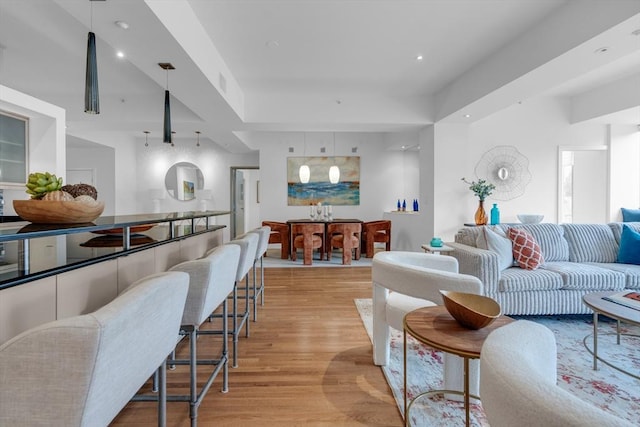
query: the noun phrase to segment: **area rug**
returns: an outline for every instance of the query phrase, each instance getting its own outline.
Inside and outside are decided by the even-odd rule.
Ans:
[[[624,374],[600,362],[597,371],[592,370],[593,357],[585,348],[583,338],[592,333],[591,316],[528,316],[524,318],[543,324],[554,332],[558,348],[558,385],[586,401],[618,416],[637,424],[640,420],[640,380]],[[443,388],[442,379],[442,353],[409,338],[408,345],[409,382],[408,387],[410,398],[424,391]],[[615,332],[615,322],[600,320],[598,355],[637,375],[640,375],[640,338],[623,336],[621,345],[615,345],[615,336],[603,334]],[[423,398],[410,409],[412,426],[447,426],[464,424],[464,409],[462,404],[440,398]],[[404,410],[403,395],[403,332],[392,330],[390,363],[382,369],[402,414]],[[355,303],[369,337],[372,338],[372,299],[356,299]],[[471,424],[475,426],[489,426],[480,404],[471,406]],[[640,335],[640,327],[623,326],[623,333]],[[585,341],[591,346],[590,338]]]

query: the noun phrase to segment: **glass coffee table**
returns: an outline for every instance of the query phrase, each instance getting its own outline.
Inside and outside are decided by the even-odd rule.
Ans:
[[[593,351],[589,348],[587,341],[590,335],[586,336],[583,341],[585,347],[593,356],[593,369],[598,370],[597,366],[598,360],[615,369],[636,379],[640,379],[640,373],[635,373],[629,372],[598,356],[598,319],[600,314],[610,318],[616,320],[616,342],[619,346],[621,336],[632,336],[637,337],[640,335],[621,333],[620,326],[621,322],[629,323],[640,326],[640,310],[633,309],[604,299],[602,298],[618,293],[617,291],[611,292],[600,292],[587,294],[583,296],[583,301],[587,306],[593,310],[593,347]]]

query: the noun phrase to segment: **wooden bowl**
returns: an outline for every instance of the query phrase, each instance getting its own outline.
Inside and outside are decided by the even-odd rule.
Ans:
[[[476,294],[439,290],[443,297],[445,307],[458,323],[467,328],[477,330],[485,327],[489,325],[497,318],[501,315],[501,309],[498,303],[491,298]]]
[[[29,221],[34,223],[51,224],[61,224],[84,223],[91,222],[101,215],[104,209],[104,202],[98,201],[94,204],[89,204],[78,201],[60,201],[38,200],[29,199],[31,200],[14,200],[13,205],[16,212],[23,220]]]

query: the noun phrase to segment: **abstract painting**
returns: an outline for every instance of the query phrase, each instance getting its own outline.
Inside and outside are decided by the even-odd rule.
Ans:
[[[334,157],[287,157],[288,206],[306,206],[320,202],[329,205],[360,205],[360,157],[354,156],[338,156]],[[310,180],[307,184],[301,183],[299,177],[299,167],[306,163],[311,169]],[[329,183],[329,168],[336,164],[340,170],[340,181],[335,184]]]

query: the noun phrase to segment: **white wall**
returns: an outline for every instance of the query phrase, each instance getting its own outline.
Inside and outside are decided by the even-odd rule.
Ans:
[[[640,207],[640,156],[640,128],[635,125],[610,125],[610,163],[611,177],[610,181],[611,189],[609,215],[611,221],[622,221],[620,207],[635,209]]]
[[[230,209],[230,166],[258,166],[258,152],[239,155],[229,153],[213,144],[201,143],[200,147],[176,140],[174,147],[158,141],[150,141],[148,147],[144,147],[144,139],[137,139],[134,144],[134,152],[133,156],[136,160],[133,170],[135,175],[131,181],[136,183],[132,192],[136,202],[135,207],[136,213],[148,213],[154,211],[152,196],[152,190],[164,189],[164,180],[167,170],[174,164],[180,162],[190,162],[199,167],[203,174],[204,182],[204,189],[211,190],[212,199],[207,201],[207,209],[212,210],[222,210],[226,211]],[[202,208],[196,189],[196,199],[185,201],[176,200],[166,195],[164,199],[160,200],[160,212],[189,211],[198,211]],[[222,224],[227,226],[222,235],[227,242],[229,238],[230,215],[226,215],[216,219],[218,224]]]
[[[583,123],[570,125],[568,121],[568,103],[551,98],[539,98],[518,104],[468,126],[468,135],[464,136],[466,125],[442,124],[435,125],[435,164],[436,176],[434,233],[447,240],[452,240],[455,233],[466,222],[471,222],[478,203],[477,199],[460,178],[475,179],[474,170],[477,163],[485,152],[498,145],[515,146],[529,161],[529,170],[532,176],[523,196],[509,201],[498,201],[502,222],[517,222],[516,215],[520,213],[533,213],[545,215],[544,222],[555,222],[557,217],[557,154],[559,145],[605,145],[607,140],[606,125],[595,123]],[[485,202],[487,211],[495,201],[490,196]]]
[[[65,148],[65,111],[61,108],[7,87],[0,85],[0,109],[29,118],[29,140],[28,151],[29,161],[26,173],[37,172],[49,172],[64,177],[66,169]],[[24,186],[18,185],[4,191],[4,198],[5,202],[4,215],[16,215],[11,202],[15,199],[25,199],[29,197],[25,192]]]
[[[91,144],[86,147],[68,147],[66,151],[67,155],[67,169],[94,169],[96,172],[96,178],[94,185],[98,193],[98,200],[105,202],[105,206],[102,216],[114,215],[116,206],[115,151],[113,148],[100,145]],[[70,183],[67,179],[64,183]]]
[[[417,134],[349,133],[341,132],[336,134],[336,156],[360,156],[360,206],[333,206],[333,215],[337,218],[358,218],[364,220],[382,219],[383,212],[395,210],[398,198],[407,199],[408,208],[411,208],[413,198],[418,198],[419,178],[417,152],[403,152],[397,149],[391,150],[389,146],[400,141],[407,141],[407,145],[417,145]],[[263,220],[285,221],[294,218],[307,218],[309,214],[308,206],[287,206],[287,157],[299,157],[305,154],[303,133],[274,133],[256,134],[255,139],[260,149],[260,158],[261,216]],[[331,155],[333,150],[333,133],[323,132],[306,132],[306,156]],[[319,151],[322,146],[328,148],[324,154]],[[352,147],[357,147],[357,153],[352,153]],[[293,147],[295,152],[289,153],[289,147]]]

